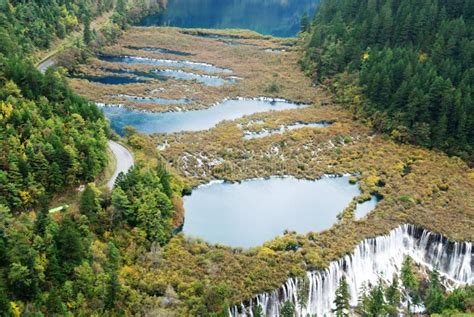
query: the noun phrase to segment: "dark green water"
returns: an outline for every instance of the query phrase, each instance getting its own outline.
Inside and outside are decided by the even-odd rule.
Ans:
[[[293,37],[299,32],[301,16],[307,11],[312,17],[320,0],[169,0],[167,10],[163,13],[146,17],[138,24],[142,26],[173,26],[187,28],[211,28],[215,29],[234,28],[250,29],[263,34],[267,34],[282,37]]]

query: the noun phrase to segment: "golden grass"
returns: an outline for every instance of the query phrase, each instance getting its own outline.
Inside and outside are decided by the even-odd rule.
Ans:
[[[221,40],[196,37],[174,28],[132,28],[120,41],[118,45],[105,49],[108,53],[140,55],[161,58],[190,59],[233,69],[235,75],[245,79],[234,85],[212,88],[195,83],[171,81],[142,85],[104,86],[71,79],[71,84],[84,95],[95,100],[110,102],[111,94],[146,95],[154,88],[164,88],[152,95],[168,98],[193,98],[196,102],[185,107],[192,108],[206,107],[226,97],[274,96],[312,104],[309,108],[255,114],[233,121],[222,122],[208,131],[186,132],[148,137],[133,136],[129,143],[150,153],[136,155],[137,161],[147,162],[157,144],[169,143],[161,153],[175,172],[180,174],[185,182],[194,186],[214,179],[241,180],[249,178],[289,174],[301,178],[315,179],[325,174],[361,173],[357,178],[364,194],[354,199],[359,201],[372,192],[383,196],[375,210],[361,220],[354,220],[350,207],[344,212],[341,222],[324,232],[303,234],[289,233],[250,250],[208,244],[198,239],[189,239],[180,233],[164,247],[160,264],[156,265],[130,251],[129,259],[136,256],[136,260],[128,262],[120,274],[124,284],[154,301],[154,294],[164,294],[170,286],[175,290],[180,300],[169,308],[180,315],[193,315],[191,303],[196,299],[194,286],[196,282],[204,282],[208,285],[227,284],[232,290],[230,303],[237,303],[264,291],[269,291],[282,285],[289,276],[301,275],[307,270],[321,269],[350,251],[363,239],[383,234],[404,223],[411,223],[445,235],[451,239],[474,241],[474,174],[462,160],[441,153],[413,146],[397,144],[385,137],[372,134],[370,129],[352,120],[352,115],[346,110],[332,104],[325,91],[313,85],[298,68],[299,53],[297,49],[275,54],[263,51],[268,47],[281,47],[289,40],[258,36],[241,31],[219,30],[212,33],[237,35],[253,45],[228,46]],[[254,132],[263,129],[271,129],[301,121],[306,122],[330,121],[335,123],[327,128],[304,128],[260,139],[244,140],[242,126]],[[184,57],[126,50],[126,45],[156,47],[189,52],[196,55]],[[129,104],[136,107],[158,111],[173,109],[154,105]],[[94,61],[82,71],[92,73],[103,66],[103,62]],[[266,89],[273,82],[281,88],[273,94]],[[286,251],[289,244],[301,246],[297,251]],[[138,66],[134,69],[146,70],[146,66]],[[191,32],[212,32],[205,29]],[[175,202],[176,207],[181,208],[180,202]]]
[[[168,147],[161,154],[193,185],[201,184],[213,179],[224,179],[235,181],[249,178],[288,174],[303,178],[313,179],[325,174],[361,173],[359,179],[362,190],[366,193],[377,193],[385,196],[369,219],[377,219],[382,214],[401,219],[447,235],[454,239],[474,240],[474,232],[468,228],[474,227],[474,181],[468,175],[471,171],[459,158],[450,158],[443,154],[412,146],[397,144],[380,136],[371,135],[370,131],[362,125],[352,122],[348,113],[333,107],[315,107],[257,114],[231,122],[220,123],[216,128],[206,131],[155,135],[158,144],[169,143]],[[258,126],[269,129],[302,121],[308,122],[331,121],[335,123],[327,128],[303,128],[259,139],[243,140],[243,132],[239,125],[246,125],[257,120]],[[384,182],[385,186],[377,186],[379,179]],[[411,171],[407,175],[405,167],[410,167]]]
[[[209,63],[219,67],[231,69],[233,74],[210,74],[224,77],[235,76],[243,79],[234,84],[228,84],[218,87],[209,87],[197,82],[176,80],[160,81],[156,80],[145,84],[111,85],[96,84],[79,79],[71,79],[70,84],[80,94],[91,100],[108,103],[121,103],[134,107],[154,111],[162,111],[175,110],[177,105],[168,106],[153,104],[136,103],[114,97],[114,95],[123,94],[174,99],[179,98],[186,98],[193,99],[194,103],[177,106],[182,109],[198,109],[205,108],[225,98],[242,97],[257,97],[261,96],[280,97],[299,102],[313,103],[319,100],[310,79],[304,76],[298,64],[299,54],[297,49],[286,46],[289,40],[269,37],[262,37],[238,39],[238,41],[249,45],[228,45],[220,39],[203,38],[183,33],[181,29],[171,28],[131,28],[119,41],[117,45],[104,48],[103,53],[118,55],[128,55]],[[149,71],[158,67],[143,65],[131,65],[108,63],[94,59],[87,65],[81,66],[80,71],[89,75],[97,75],[104,74],[103,67],[116,68],[126,67],[130,69],[142,71]],[[127,49],[128,46],[164,48],[195,54],[191,56],[177,56],[145,51]],[[265,52],[267,48],[281,48],[287,51],[277,53]],[[220,34],[233,34],[233,31],[220,30]],[[279,88],[276,90],[268,90],[272,85]],[[194,73],[204,73],[196,70],[188,70]]]

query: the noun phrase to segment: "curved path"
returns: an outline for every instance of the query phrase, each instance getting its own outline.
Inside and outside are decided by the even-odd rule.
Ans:
[[[44,74],[48,68],[55,65],[56,63],[56,59],[55,61],[54,56],[52,56],[40,63],[37,67],[37,68],[40,72]]]
[[[111,150],[115,156],[117,164],[114,173],[110,179],[107,183],[107,187],[111,190],[114,186],[115,181],[120,172],[127,173],[129,169],[133,166],[134,162],[133,156],[129,150],[120,144],[114,141],[110,140],[109,139],[108,143]]]

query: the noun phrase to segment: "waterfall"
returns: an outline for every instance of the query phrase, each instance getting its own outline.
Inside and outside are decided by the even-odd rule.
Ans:
[[[283,303],[289,300],[295,305],[297,316],[318,315],[318,316],[331,315],[335,293],[341,277],[345,276],[348,283],[351,296],[351,305],[356,306],[360,289],[364,285],[374,285],[380,277],[388,281],[392,279],[393,275],[399,273],[403,261],[406,256],[410,256],[415,262],[430,269],[437,266],[441,276],[446,280],[448,287],[453,287],[474,283],[474,259],[472,247],[472,242],[454,242],[441,235],[430,232],[413,225],[405,224],[391,231],[388,235],[367,239],[358,244],[352,253],[330,263],[327,269],[319,271],[307,272],[308,288],[308,300],[306,304],[300,305],[298,298],[298,285],[303,279],[291,278],[281,287],[269,293],[261,293],[246,303],[233,307],[230,311],[230,317],[253,317],[252,310],[255,305],[261,305],[265,316],[278,316]]]

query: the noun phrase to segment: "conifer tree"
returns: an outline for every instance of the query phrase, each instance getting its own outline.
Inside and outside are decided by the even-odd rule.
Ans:
[[[288,300],[283,303],[283,306],[281,310],[281,317],[294,317],[295,313],[295,309],[294,304],[290,301]]]
[[[99,213],[101,209],[100,196],[100,192],[97,188],[94,183],[89,183],[86,187],[81,197],[79,209],[82,214],[86,215],[91,223],[96,224],[98,218],[97,214]]]
[[[262,307],[262,306],[257,304],[253,307],[252,312],[254,317],[264,317],[264,313]]]
[[[84,22],[83,39],[85,44],[87,45],[91,42],[93,38],[93,34],[90,27],[90,16],[86,15]]]
[[[385,292],[385,296],[387,300],[387,313],[391,316],[398,316],[398,308],[400,304],[401,300],[401,296],[399,288],[398,280],[397,276],[393,276],[392,282],[386,290]]]
[[[310,23],[308,13],[305,11],[302,16],[301,19],[300,28],[300,32],[305,33],[310,31]]]
[[[345,276],[343,276],[340,281],[339,285],[336,291],[334,302],[335,308],[333,311],[337,317],[348,317],[350,312],[350,296],[349,289]]]
[[[430,276],[429,286],[426,294],[424,300],[425,307],[427,312],[431,314],[437,313],[441,313],[444,307],[445,303],[445,299],[443,294],[443,290],[441,286],[440,278],[439,273],[437,268],[434,268],[431,273]]]

